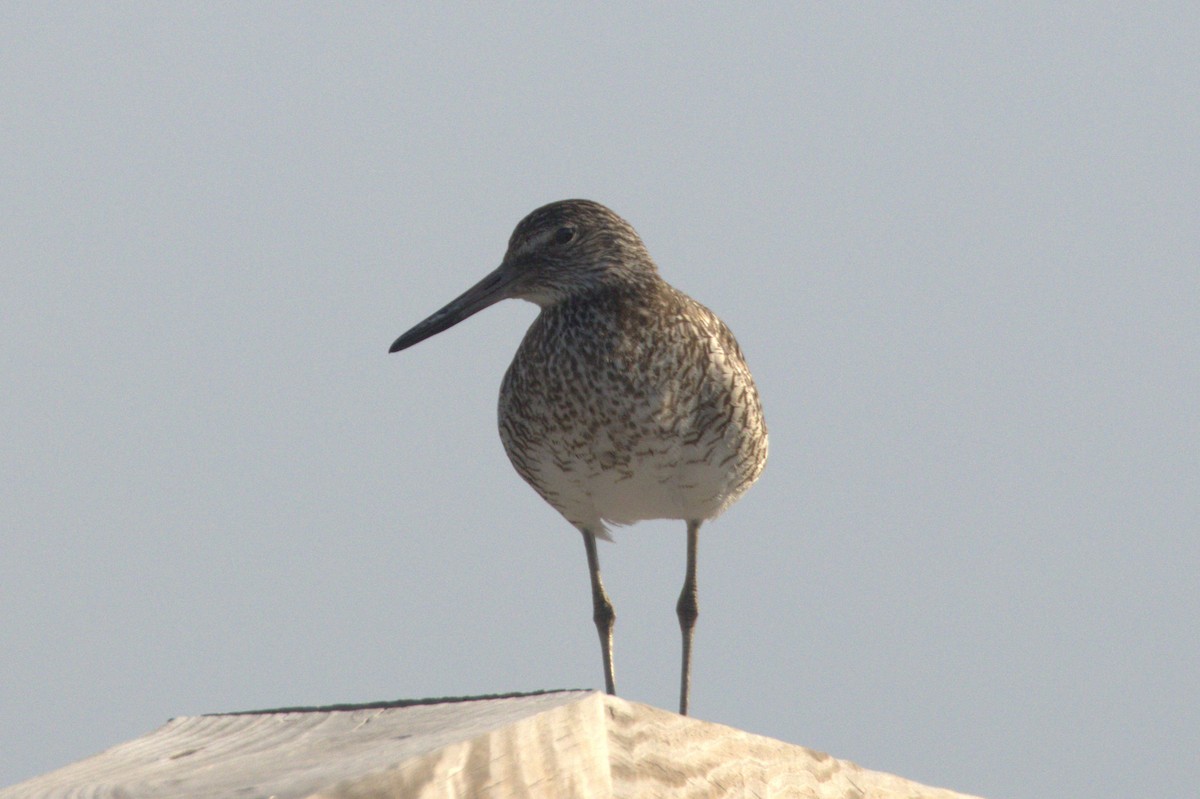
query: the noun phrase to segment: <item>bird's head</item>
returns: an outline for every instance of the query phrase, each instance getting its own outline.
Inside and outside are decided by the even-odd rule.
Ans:
[[[389,352],[402,350],[443,331],[500,300],[508,298],[525,299],[545,308],[599,289],[657,280],[657,270],[639,236],[629,223],[603,205],[589,200],[563,200],[542,207],[529,214],[515,228],[500,266],[457,298],[398,338]]]

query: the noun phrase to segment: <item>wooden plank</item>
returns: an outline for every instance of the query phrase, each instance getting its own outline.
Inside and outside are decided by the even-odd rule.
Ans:
[[[646,797],[802,797],[816,799],[973,799],[960,793],[929,787],[888,774],[872,771],[824,753],[709,722],[703,722],[649,706],[613,700],[607,703],[614,795],[626,799]]]
[[[0,799],[113,799],[234,798],[321,799],[571,797],[712,797],[737,796],[871,799],[964,799],[960,794],[928,788],[799,747],[597,693],[576,691],[434,702],[296,709],[174,719],[156,731],[59,770],[0,791]]]
[[[598,725],[579,716],[599,711],[579,702],[592,692],[559,692],[540,695],[398,707],[233,714],[177,718],[151,733],[64,768],[0,791],[0,799],[67,797],[74,799],[124,799],[190,797],[288,797],[372,795],[352,792],[356,783],[389,785],[372,777],[383,773],[404,790],[424,778],[431,791],[380,795],[407,796],[470,796],[442,791],[436,783],[470,786],[487,779],[479,773],[480,753],[491,747],[494,737],[525,744],[527,723],[550,713],[542,722],[554,730],[595,734]],[[564,760],[582,769],[577,779],[586,784],[598,770],[607,784],[607,762],[574,764],[603,751],[603,747],[563,744]],[[612,795],[607,785],[595,795]]]

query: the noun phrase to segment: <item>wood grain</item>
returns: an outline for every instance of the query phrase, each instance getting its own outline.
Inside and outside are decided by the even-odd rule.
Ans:
[[[597,693],[576,691],[448,701],[431,704],[346,706],[178,718],[146,735],[50,773],[0,791],[0,799],[172,799],[176,797],[251,799],[261,797],[326,799],[560,797],[791,797],[863,799],[964,799],[962,794],[930,788],[800,747]]]

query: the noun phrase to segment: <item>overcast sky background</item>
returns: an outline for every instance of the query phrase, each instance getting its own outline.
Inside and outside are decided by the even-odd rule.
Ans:
[[[222,710],[603,685],[581,537],[511,470],[494,429],[499,381],[536,307],[505,302],[399,356],[385,352],[395,337],[497,266],[513,225],[532,208],[566,196],[599,199],[635,224],[668,280],[716,310],[736,332],[761,388],[772,455],[760,483],[702,534],[693,714],[922,781],[990,797],[1189,796],[1200,782],[1200,597],[1200,9],[1185,3],[1090,4],[577,5],[157,4],[6,3],[0,6],[0,368],[0,785],[9,785],[150,731],[171,717]],[[653,521],[624,529],[599,552],[616,610],[616,678],[623,698],[674,708],[679,647],[674,605],[684,571],[684,524]]]

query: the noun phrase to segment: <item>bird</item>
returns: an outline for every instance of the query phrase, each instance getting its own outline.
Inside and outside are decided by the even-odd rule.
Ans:
[[[497,419],[503,448],[519,476],[583,535],[590,579],[594,622],[599,635],[606,693],[616,695],[613,649],[614,608],[602,579],[596,539],[611,540],[611,528],[649,519],[683,520],[687,527],[686,570],[676,609],[681,631],[680,715],[688,715],[694,630],[698,614],[696,568],[699,528],[738,500],[763,472],[769,440],[759,395],[741,350],[729,328],[706,307],[665,282],[636,229],[606,206],[586,199],[556,201],[532,211],[516,225],[500,265],[472,287],[396,339],[388,352],[402,351],[507,298],[523,299],[540,307],[501,383]]]

